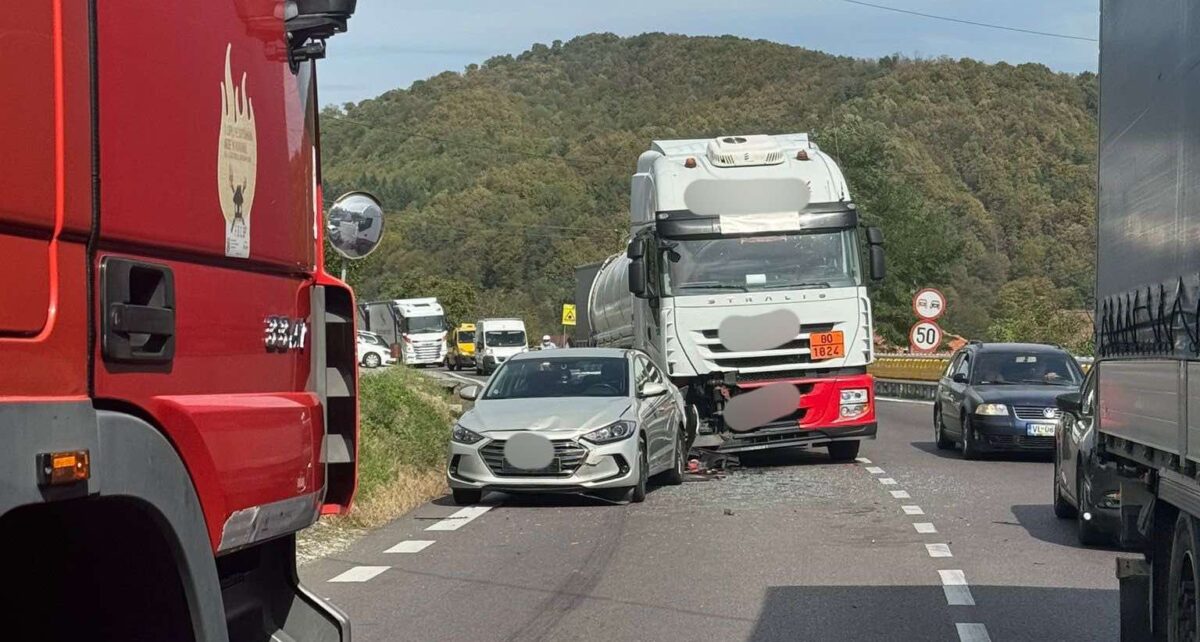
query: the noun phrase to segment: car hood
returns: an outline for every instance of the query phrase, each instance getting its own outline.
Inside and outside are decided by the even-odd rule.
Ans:
[[[1048,407],[1054,407],[1056,398],[1062,394],[1077,391],[1078,386],[1054,385],[984,385],[972,387],[972,394],[980,403],[1002,403],[1012,405],[1036,405]]]
[[[626,397],[567,397],[555,398],[480,400],[471,411],[465,414],[459,422],[465,427],[481,434],[514,431],[529,431],[549,433],[579,433],[589,431],[619,420],[632,405],[632,401]]]

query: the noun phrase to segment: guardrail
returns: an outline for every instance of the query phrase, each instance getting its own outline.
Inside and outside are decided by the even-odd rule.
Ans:
[[[876,394],[881,396],[923,400],[933,400],[937,384],[947,368],[952,354],[877,354],[874,362],[868,368],[868,373],[875,377]],[[1085,372],[1089,370],[1094,360],[1092,357],[1074,357]]]

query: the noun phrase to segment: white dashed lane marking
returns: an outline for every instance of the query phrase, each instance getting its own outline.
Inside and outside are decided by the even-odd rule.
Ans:
[[[387,566],[356,566],[330,579],[329,582],[343,583],[350,582],[365,582],[377,576],[390,568]]]
[[[914,523],[913,525],[917,533],[926,534],[932,534],[937,532],[935,526],[931,523]]]
[[[966,580],[965,575],[962,570],[938,570],[940,576],[946,598],[949,605],[956,605],[973,606],[975,603]]]
[[[990,638],[987,632],[985,625],[980,623],[957,623],[956,626],[960,642],[990,642]]]
[[[944,543],[936,543],[932,544],[924,544],[930,557],[937,558],[945,558],[952,557],[952,554],[948,545]]]
[[[896,485],[897,483],[895,479],[891,478],[879,478],[880,483],[884,485]]]
[[[417,553],[421,551],[435,543],[433,540],[406,540],[384,551],[386,553]]]
[[[890,492],[894,499],[909,499],[911,498],[910,494],[906,491],[902,490],[892,490]]]
[[[873,462],[869,459],[864,457],[858,457],[855,461],[862,464],[870,464]]]
[[[883,474],[884,470],[881,468],[873,466],[868,466],[864,468],[867,472],[874,475]]]
[[[919,506],[911,505],[905,505],[901,507],[905,514],[910,516],[915,515],[925,515],[924,511]]]
[[[491,506],[468,506],[457,511],[446,518],[433,524],[425,529],[427,531],[453,531],[457,530],[466,524],[482,515],[492,508]]]

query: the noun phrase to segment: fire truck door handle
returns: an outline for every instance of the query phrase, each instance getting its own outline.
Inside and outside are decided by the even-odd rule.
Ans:
[[[102,304],[103,315],[101,320],[102,352],[105,359],[112,362],[157,364],[169,363],[173,360],[175,345],[175,303],[173,273],[170,268],[164,265],[105,256],[101,263]]]

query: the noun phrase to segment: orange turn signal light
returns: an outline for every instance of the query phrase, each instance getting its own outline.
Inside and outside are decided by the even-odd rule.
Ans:
[[[85,450],[44,453],[38,455],[39,473],[41,485],[60,485],[73,483],[86,480],[90,477],[90,458],[89,451]]]

